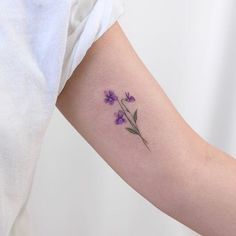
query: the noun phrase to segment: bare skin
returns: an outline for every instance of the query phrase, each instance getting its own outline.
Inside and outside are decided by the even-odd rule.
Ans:
[[[123,179],[134,189],[155,206],[164,212],[202,235],[227,236],[236,235],[236,160],[232,157],[203,140],[184,120],[174,107],[158,83],[139,58],[117,21],[113,26],[102,35],[91,47],[82,61],[76,69],[59,96],[56,106],[73,126],[87,141],[119,176]],[[104,90],[113,90],[121,98],[127,91],[135,97],[135,101],[125,103],[132,112],[138,108],[138,116],[137,123],[140,131],[147,142],[150,150],[146,147],[139,135],[128,132],[124,127],[129,127],[130,123],[124,115],[126,122],[116,125],[114,113],[118,111],[120,107],[117,99],[112,105],[104,102]]]

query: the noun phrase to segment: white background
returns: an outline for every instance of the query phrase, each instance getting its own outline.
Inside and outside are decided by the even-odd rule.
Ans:
[[[209,142],[236,157],[236,67],[236,19],[235,15],[236,5],[235,0],[150,0],[146,2],[142,1],[128,0],[124,14],[119,21],[122,27],[138,54],[165,91],[180,113],[190,126]],[[35,235],[40,236],[156,236],[173,236],[197,235],[192,231],[160,211],[148,202],[123,181],[76,131],[56,109],[45,137],[41,156],[38,162],[33,187],[28,206],[31,214]]]

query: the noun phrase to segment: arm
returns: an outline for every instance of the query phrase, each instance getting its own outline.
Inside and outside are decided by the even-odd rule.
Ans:
[[[76,69],[58,98],[56,106],[74,127],[90,144],[121,178],[125,180],[129,185],[154,205],[167,214],[196,231],[204,235],[225,235],[230,236],[236,234],[236,162],[233,158],[209,144],[191,129],[175,109],[159,85],[137,55],[117,22],[106,33],[93,44],[80,64]],[[114,90],[116,97],[111,94],[104,94],[104,90]],[[124,92],[130,92],[127,101],[120,99],[124,96]],[[137,107],[137,119],[129,115],[134,113]],[[113,115],[119,110],[125,111],[122,113]],[[129,127],[133,130],[128,131],[125,127]],[[121,102],[128,108],[128,112]]]

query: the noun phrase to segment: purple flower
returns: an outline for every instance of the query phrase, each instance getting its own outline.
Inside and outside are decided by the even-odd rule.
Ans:
[[[115,123],[118,125],[121,124],[125,123],[126,121],[124,117],[124,112],[122,110],[118,110],[120,111],[114,113],[114,114],[116,117]]]
[[[126,95],[125,101],[130,102],[134,102],[135,100],[136,99],[132,96],[130,96],[129,92],[125,92],[125,96]]]
[[[117,100],[117,96],[115,94],[112,90],[107,90],[109,91],[104,91],[105,97],[104,102],[109,104],[112,105],[113,105],[113,103]]]

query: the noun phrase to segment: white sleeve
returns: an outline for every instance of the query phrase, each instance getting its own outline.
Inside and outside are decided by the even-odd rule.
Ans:
[[[68,24],[68,34],[65,53],[62,70],[58,94],[61,92],[65,85],[67,80],[69,79],[75,69],[82,60],[85,55],[87,51],[91,46],[94,41],[95,41],[119,19],[121,15],[123,15],[125,8],[126,0],[74,0],[71,7],[70,18]]]

